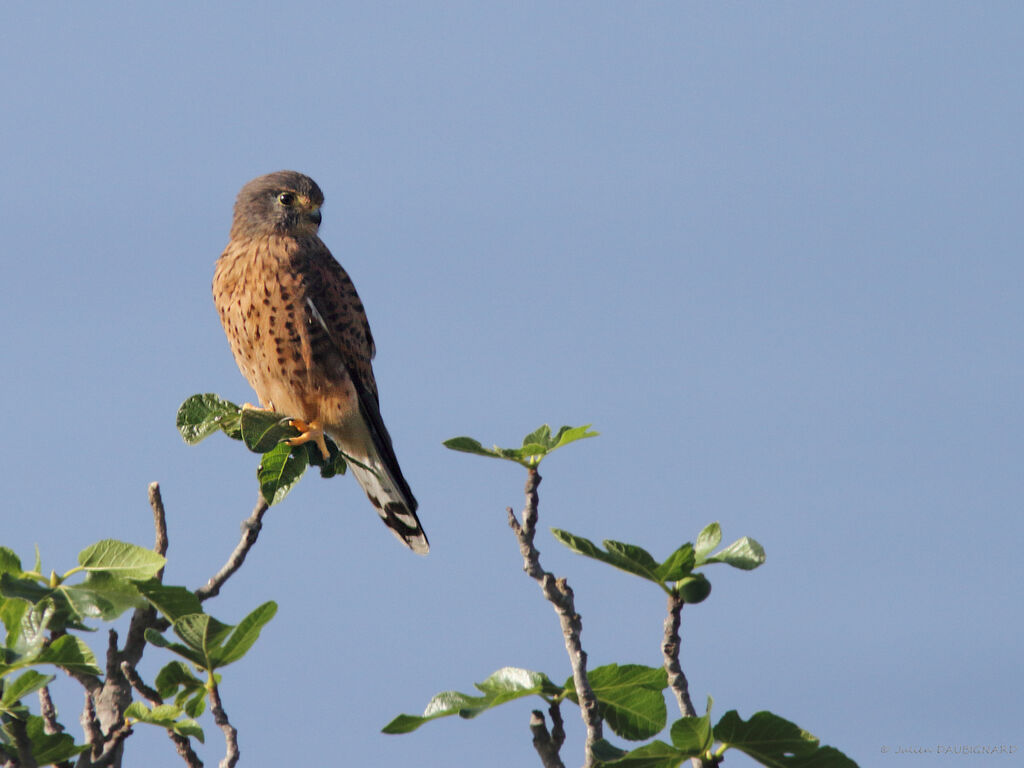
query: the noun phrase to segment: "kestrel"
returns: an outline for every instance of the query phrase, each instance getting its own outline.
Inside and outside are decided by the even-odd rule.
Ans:
[[[256,392],[263,407],[293,418],[292,424],[303,434],[289,441],[294,445],[314,441],[326,457],[325,432],[350,460],[350,469],[386,525],[407,547],[420,554],[428,553],[429,543],[416,515],[417,503],[399,467],[390,437],[381,418],[377,388],[371,365],[375,347],[363,306],[349,277],[318,236],[324,194],[311,178],[293,171],[282,171],[255,178],[241,189],[235,205],[230,241],[217,262],[213,282],[214,301],[239,369]]]

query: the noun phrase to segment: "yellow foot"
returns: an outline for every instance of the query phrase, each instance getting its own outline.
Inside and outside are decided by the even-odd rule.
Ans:
[[[290,419],[289,425],[299,430],[302,434],[286,441],[289,445],[294,446],[301,445],[312,441],[316,444],[325,460],[329,458],[330,454],[325,441],[323,429],[319,422],[313,421],[308,423],[299,419]]]

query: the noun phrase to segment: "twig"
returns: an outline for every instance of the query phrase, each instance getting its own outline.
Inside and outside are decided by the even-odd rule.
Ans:
[[[133,667],[126,662],[122,662],[121,670],[134,688],[154,706],[158,706],[164,703],[159,693],[144,682]],[[170,729],[167,729],[167,734],[174,744],[178,753],[185,761],[189,768],[202,768],[203,764],[192,748],[189,738]]]
[[[697,714],[689,694],[688,683],[679,660],[681,641],[679,632],[681,624],[681,612],[685,602],[678,595],[670,594],[668,598],[668,614],[664,623],[664,638],[662,646],[664,668],[667,674],[669,687],[675,695],[681,714],[685,717],[696,717]],[[700,757],[694,757],[690,760],[692,768],[703,768],[707,763]]]
[[[134,689],[140,693],[152,706],[158,706],[164,704],[163,699],[157,691],[149,686],[143,681],[134,667],[127,662],[122,662],[120,668],[125,677]]]
[[[168,549],[169,542],[167,532],[165,510],[158,482],[153,482],[148,485],[148,497],[154,517],[155,538],[154,549],[160,556],[165,556]],[[158,572],[157,579],[162,581],[163,569]]]
[[[552,719],[552,724],[551,737],[557,749],[560,749],[565,740],[566,736],[564,729],[564,725],[561,714],[559,701],[553,701],[549,708],[549,713]]]
[[[204,601],[219,594],[220,589],[230,576],[241,567],[249,550],[255,544],[262,526],[262,519],[269,507],[261,495],[259,500],[250,516],[242,524],[242,535],[240,541],[223,567],[202,587],[195,592],[200,601]]]
[[[189,738],[180,734],[177,734],[172,731],[168,730],[168,735],[174,743],[178,753],[190,768],[203,768],[204,764],[192,748]]]
[[[664,639],[662,647],[665,669],[667,673],[669,686],[675,695],[680,711],[684,717],[696,717],[696,711],[689,695],[688,682],[682,670],[679,659],[681,640],[679,633],[681,622],[681,611],[684,605],[682,598],[676,595],[668,595],[668,614],[664,623]]]
[[[96,708],[92,693],[88,689],[85,693],[85,703],[81,717],[80,722],[86,737],[85,742],[91,745],[92,749],[82,753],[77,762],[77,766],[89,766],[93,763],[91,757],[94,753],[98,757],[101,752],[101,747],[103,740],[103,735],[96,714]]]
[[[531,714],[530,729],[533,735],[533,745],[541,759],[544,768],[565,768],[564,764],[559,757],[559,744],[547,729],[543,713],[539,710],[533,710]]]
[[[133,613],[124,649],[117,657],[118,667],[126,660],[133,668],[140,662],[145,646],[145,629],[155,628],[161,631],[166,628],[153,607],[147,604],[145,608],[137,608]],[[169,546],[166,522],[166,515],[159,483],[153,482],[148,485],[148,498],[152,511],[155,531],[154,552],[165,557]],[[165,569],[161,568],[154,577],[162,582]]]
[[[223,708],[216,683],[211,681],[209,691],[210,707],[216,723],[225,734],[226,752],[224,759],[219,762],[220,768],[234,768],[240,758],[237,740],[237,730],[231,725]]]
[[[120,766],[121,758],[123,750],[123,743],[133,732],[132,727],[126,722],[124,722],[109,734],[109,740],[100,757],[90,764],[91,768],[106,768],[109,766]]]
[[[38,696],[40,703],[40,713],[44,720],[44,732],[48,734],[55,734],[60,733],[64,730],[64,726],[57,721],[56,709],[54,705],[47,686],[44,686],[38,690]]]
[[[525,489],[526,505],[522,514],[522,525],[518,522],[512,509],[508,508],[509,525],[515,532],[524,561],[524,571],[539,584],[545,597],[554,607],[558,615],[571,665],[575,687],[583,721],[587,731],[584,768],[590,768],[596,763],[592,753],[593,745],[603,737],[602,721],[597,700],[589,683],[586,668],[587,657],[580,641],[582,626],[581,618],[575,610],[573,593],[564,578],[557,579],[549,572],[543,570],[539,562],[539,552],[534,543],[539,501],[537,490],[541,477],[535,468],[529,468]]]

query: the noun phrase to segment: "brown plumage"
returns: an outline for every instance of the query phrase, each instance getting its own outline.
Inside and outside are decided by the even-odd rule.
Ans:
[[[239,369],[255,390],[262,406],[293,418],[303,435],[293,443],[316,441],[323,451],[323,432],[330,436],[345,455],[355,460],[348,465],[386,525],[405,545],[424,555],[430,547],[416,515],[417,504],[401,472],[389,436],[380,415],[377,389],[371,365],[376,350],[364,310],[351,280],[318,236],[324,194],[312,179],[294,171],[281,171],[256,178],[244,186],[237,197],[229,242],[216,265],[213,286],[214,300]]]

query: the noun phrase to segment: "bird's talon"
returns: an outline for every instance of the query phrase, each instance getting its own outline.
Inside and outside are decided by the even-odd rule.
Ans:
[[[287,440],[287,444],[291,446],[296,446],[311,442],[315,442],[325,460],[329,459],[330,453],[326,445],[324,434],[322,427],[318,422],[314,421],[308,423],[300,419],[291,419],[288,424],[302,433],[298,436]]]

